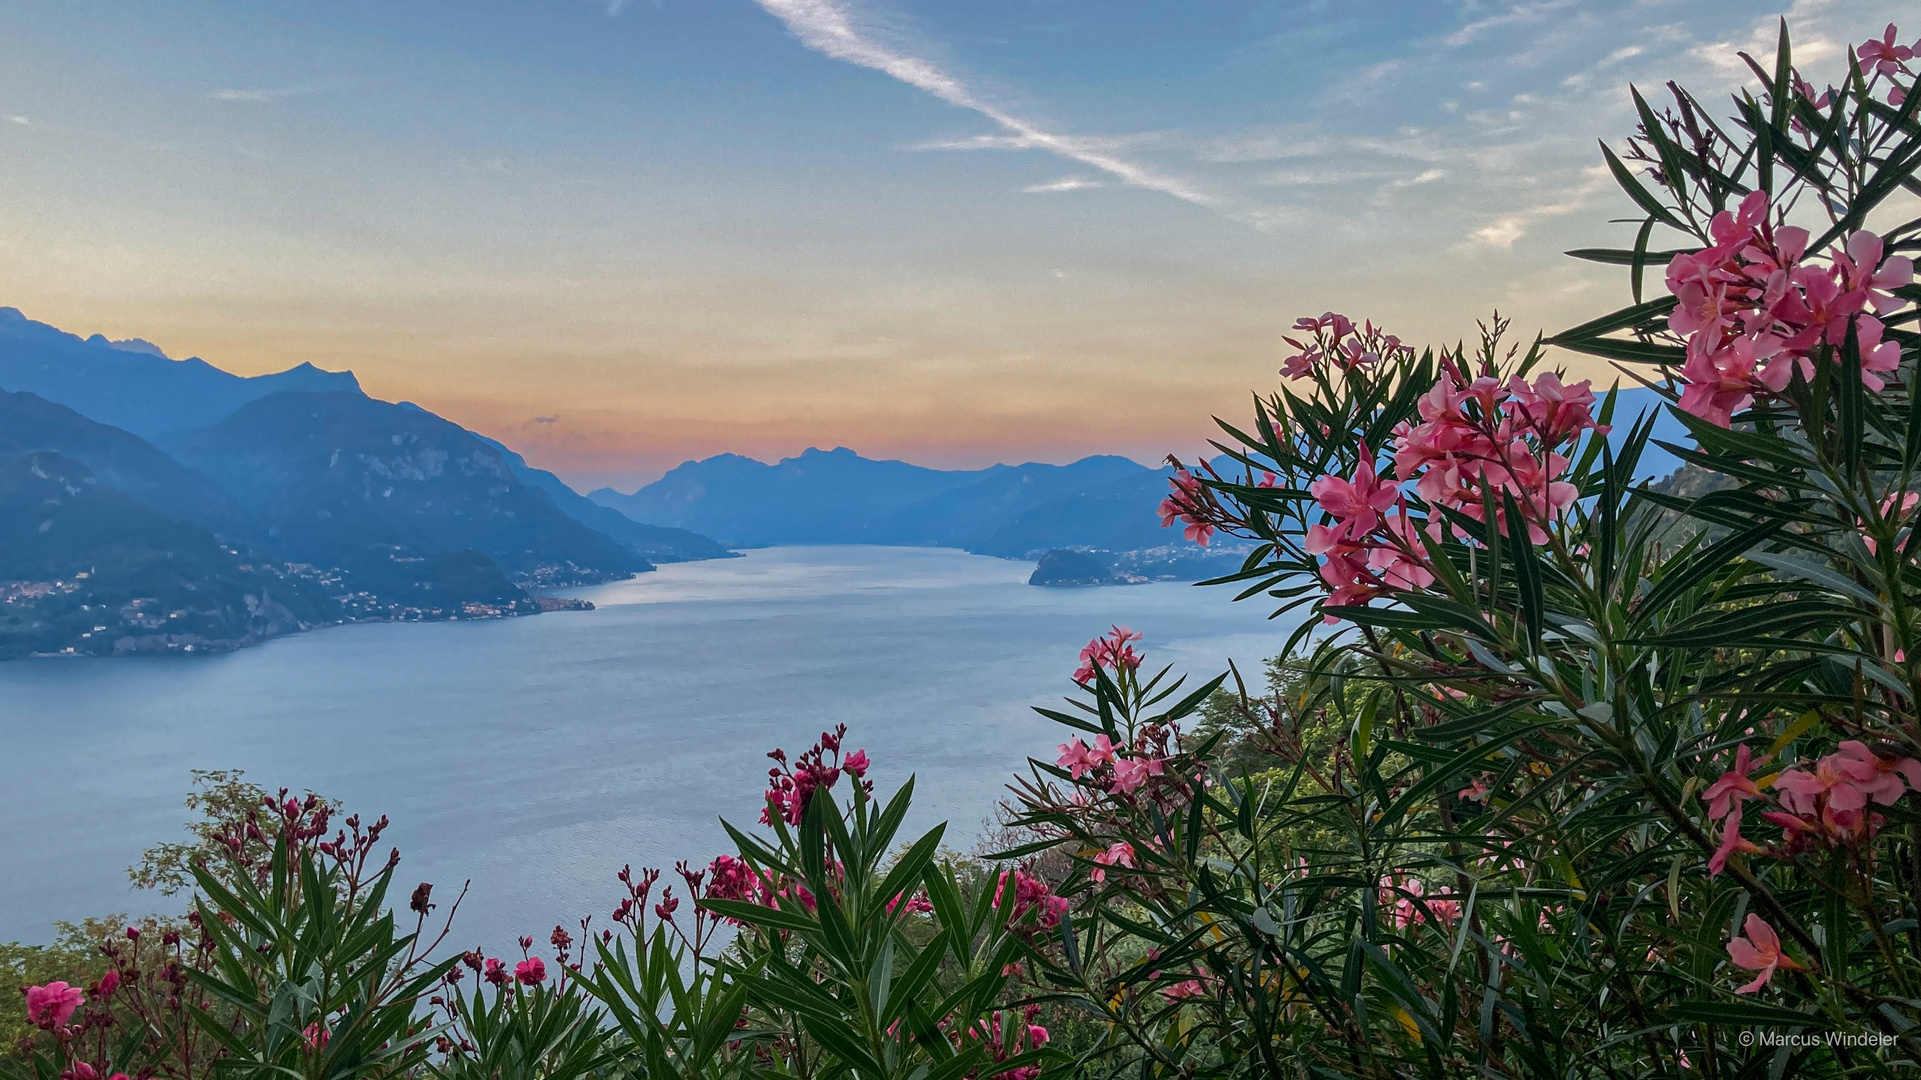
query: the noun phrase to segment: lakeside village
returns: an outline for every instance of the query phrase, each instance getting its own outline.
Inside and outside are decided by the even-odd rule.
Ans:
[[[414,622],[492,619],[558,611],[591,611],[595,606],[587,600],[532,594],[501,600],[463,600],[451,605],[423,604],[382,597],[370,591],[351,587],[345,571],[301,562],[240,563],[236,569],[261,573],[307,589],[319,589],[336,605],[337,617],[318,621],[298,620],[298,630],[365,622]],[[135,596],[120,604],[79,602],[77,612],[94,617],[95,625],[78,633],[79,643],[28,655],[42,657],[161,652],[225,652],[253,643],[254,639],[212,636],[192,629],[198,618],[214,614],[187,606],[169,606],[155,596]],[[0,581],[0,625],[15,619],[30,619],[45,602],[77,594],[87,587],[94,575],[90,569],[52,580]],[[269,624],[268,636],[277,631],[284,609],[263,591],[258,595],[250,593],[243,598],[249,616]],[[106,647],[87,649],[86,645],[106,641]]]

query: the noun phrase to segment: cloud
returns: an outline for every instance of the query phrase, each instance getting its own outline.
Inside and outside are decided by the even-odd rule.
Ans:
[[[530,422],[534,424],[546,426],[556,424],[560,418],[556,415],[534,416]]]
[[[9,121],[17,125],[26,126],[30,126],[32,122],[27,117],[19,115],[12,115],[8,117]]]
[[[1069,176],[1054,181],[1027,186],[1022,190],[1026,193],[1057,193],[1103,187],[1107,186],[1100,181],[1076,176]]]
[[[1469,23],[1444,38],[1446,44],[1457,47],[1468,44],[1488,30],[1510,25],[1542,22],[1553,12],[1571,7],[1576,0],[1547,0],[1543,2],[1515,5],[1504,12]]]
[[[1470,239],[1482,245],[1508,249],[1538,222],[1582,209],[1600,192],[1610,186],[1611,175],[1605,166],[1591,166],[1581,170],[1582,179],[1578,184],[1549,197],[1502,216],[1471,233]]]
[[[1166,176],[1104,150],[1101,141],[1052,132],[1015,115],[980,96],[973,89],[932,62],[877,40],[879,30],[859,22],[851,11],[837,0],[757,0],[761,7],[780,20],[803,45],[826,56],[888,75],[954,106],[973,111],[994,122],[1022,148],[1041,149],[1109,174],[1127,185],[1156,191],[1198,206],[1215,208],[1218,200],[1181,179]]]
[[[264,104],[270,104],[289,97],[313,93],[319,88],[310,84],[301,84],[293,86],[276,88],[225,88],[212,91],[209,96],[216,101]]]
[[[1595,65],[1597,69],[1603,69],[1643,54],[1646,50],[1643,46],[1636,44],[1626,46],[1615,50],[1603,58]]]
[[[1430,168],[1412,177],[1393,181],[1389,186],[1397,188],[1411,187],[1426,184],[1445,178],[1448,174],[1447,170],[1438,168]]]

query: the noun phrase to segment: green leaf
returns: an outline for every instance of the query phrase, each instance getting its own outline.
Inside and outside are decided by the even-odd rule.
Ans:
[[[1704,1023],[1725,1026],[1738,1026],[1780,1028],[1792,1027],[1831,1031],[1833,1025],[1823,1017],[1752,1001],[1692,1001],[1675,1003],[1666,1010],[1667,1016],[1674,1021],[1684,1023]]]
[[[1690,231],[1686,225],[1672,213],[1670,209],[1658,201],[1625,166],[1606,143],[1601,142],[1601,149],[1610,170],[1617,182],[1628,195],[1650,215],[1673,228],[1684,231]]]

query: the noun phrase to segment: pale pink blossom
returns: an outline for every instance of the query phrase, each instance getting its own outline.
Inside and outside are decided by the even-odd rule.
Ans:
[[[1754,760],[1750,747],[1744,743],[1736,748],[1734,766],[1704,790],[1700,798],[1709,803],[1708,812],[1710,819],[1718,819],[1726,816],[1744,800],[1760,797],[1762,791],[1749,774],[1769,761],[1772,755],[1766,755]]]
[[[1103,867],[1132,868],[1136,865],[1134,848],[1126,841],[1118,841],[1105,850],[1093,856],[1093,861]],[[1090,872],[1090,879],[1097,883],[1105,881],[1106,871],[1098,867]]]
[[[1837,753],[1829,758],[1837,769],[1849,777],[1854,787],[1868,799],[1882,805],[1891,805],[1910,789],[1921,790],[1921,761],[1905,756],[1881,757],[1857,739],[1840,742]]]
[[[1897,28],[1895,24],[1889,23],[1881,39],[1868,39],[1857,48],[1856,53],[1863,74],[1877,73],[1891,75],[1905,71],[1905,62],[1916,56],[1915,47],[1896,43]]]
[[[1773,927],[1758,915],[1750,913],[1744,923],[1745,937],[1738,935],[1726,945],[1729,956],[1734,965],[1760,973],[1753,981],[1736,989],[1741,994],[1754,993],[1768,983],[1776,970],[1803,971],[1807,968],[1782,951],[1778,936]]]
[[[1116,761],[1114,768],[1114,779],[1110,790],[1116,794],[1128,794],[1142,786],[1149,777],[1163,775],[1164,767],[1162,759],[1131,757]]]
[[[1857,811],[1867,807],[1868,794],[1860,787],[1851,771],[1843,767],[1841,755],[1830,755],[1817,761],[1812,770],[1792,769],[1783,772],[1775,779],[1774,786],[1784,792],[1782,802],[1793,812],[1803,815],[1817,813],[1822,804],[1836,811]]]
[[[1762,853],[1765,849],[1743,837],[1740,831],[1744,813],[1739,803],[1735,802],[1721,820],[1721,840],[1716,850],[1709,859],[1708,866],[1710,877],[1716,876],[1724,870],[1728,860],[1736,853],[1749,854]]]

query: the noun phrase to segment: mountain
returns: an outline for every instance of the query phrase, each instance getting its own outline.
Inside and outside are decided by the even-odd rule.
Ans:
[[[276,374],[247,377],[234,375],[197,358],[170,360],[149,343],[136,340],[115,343],[99,335],[85,339],[25,318],[16,308],[0,308],[0,389],[30,392],[73,409],[96,421],[125,429],[148,439],[211,425],[246,403],[282,391],[360,391],[352,372],[327,372],[306,363]]]
[[[999,524],[1053,502],[1125,478],[1155,474],[1123,456],[1093,456],[1062,466],[1034,463],[998,468],[979,479],[902,508],[865,529],[864,541],[872,543],[929,544],[971,549],[992,534]]]
[[[1036,560],[1051,552],[1056,566],[1040,578],[1110,583],[1132,580],[1195,580],[1238,571],[1244,550],[1202,548],[1159,526],[1157,507],[1166,493],[1168,470],[1153,470],[1120,456],[1094,456],[1065,465],[1030,463],[969,471],[941,471],[894,461],[872,461],[844,448],[829,451],[814,449],[772,465],[731,454],[683,464],[658,481],[627,496],[603,487],[588,497],[639,521],[699,529],[744,545],[843,543],[952,546],[975,553]],[[1104,570],[1096,575],[1079,556],[1091,554]]]
[[[684,529],[642,524],[607,506],[603,506],[580,494],[553,473],[530,466],[521,455],[495,440],[477,435],[479,439],[499,452],[513,474],[524,484],[547,495],[561,512],[585,526],[613,539],[650,562],[667,563],[730,557],[733,553],[713,539]]]
[[[166,648],[229,649],[280,633],[338,619],[338,608],[317,581],[288,578],[251,564],[207,530],[103,485],[86,465],[48,450],[0,460],[0,659],[35,652],[67,651],[96,654]]]
[[[844,447],[828,451],[813,449],[771,465],[730,453],[680,465],[658,480],[627,496],[603,487],[587,497],[638,522],[693,530],[731,545],[870,543],[869,525],[885,520],[901,509],[1005,470],[1005,465],[977,471],[939,471],[898,461],[867,459]]]
[[[51,451],[84,465],[101,485],[129,496],[150,508],[197,525],[235,541],[256,539],[258,532],[236,500],[208,478],[179,464],[158,448],[130,432],[88,419],[71,409],[31,393],[0,391],[0,459],[11,459],[39,451]]]
[[[976,553],[1012,558],[1026,557],[1032,552],[1060,548],[1088,548],[1118,552],[1166,546],[1181,539],[1177,531],[1161,528],[1156,508],[1167,493],[1167,472],[1144,470],[1052,500],[1011,516],[968,548]]]
[[[512,576],[538,584],[570,584],[622,577],[653,568],[644,558],[562,513],[551,498],[516,478],[500,451],[459,426],[421,410],[374,400],[356,392],[283,392],[247,403],[213,426],[164,438],[161,445],[179,460],[218,481],[265,529],[270,542],[291,559],[358,569],[370,552],[398,550],[417,558],[467,550],[483,552]]]

